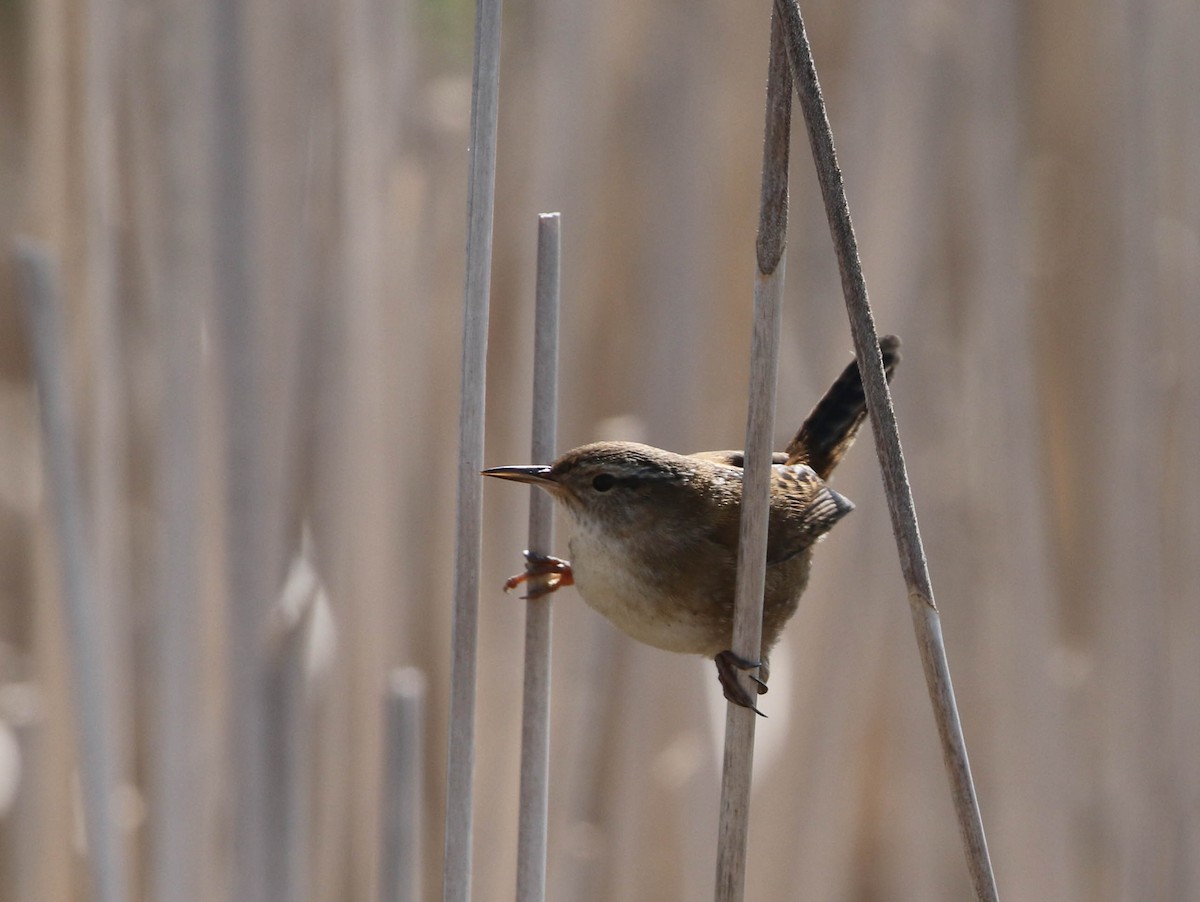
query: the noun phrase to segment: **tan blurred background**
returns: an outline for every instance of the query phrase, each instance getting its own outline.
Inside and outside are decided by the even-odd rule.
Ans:
[[[175,897],[238,901],[229,875],[239,810],[237,672],[280,655],[273,601],[307,522],[335,633],[307,683],[287,778],[306,790],[301,823],[271,824],[300,844],[300,900],[377,899],[384,687],[390,669],[413,664],[427,674],[423,897],[439,897],[470,74],[473,7],[464,0],[251,0],[237,5],[239,46],[212,37],[222,6],[199,0],[0,0],[0,791],[0,902],[86,899],[64,626],[28,352],[7,249],[18,232],[44,240],[64,265],[74,392],[107,652],[113,663],[121,813],[136,898],[164,898],[153,878],[164,834],[189,835],[194,884]],[[1000,891],[1007,900],[1180,900],[1200,898],[1200,445],[1200,6],[1187,1],[968,3],[821,0],[804,4],[880,328],[905,340],[894,394]],[[509,3],[505,10],[488,397],[488,465],[527,462],[535,214],[560,209],[564,234],[560,448],[602,437],[637,438],[680,451],[742,444],[769,3],[693,0]],[[958,900],[970,892],[869,437],[835,479],[859,507],[821,546],[809,591],[777,655],[758,740],[748,899]],[[696,900],[712,895],[721,717],[712,665],[634,645],[565,591],[555,603],[549,899]],[[487,485],[476,767],[475,898],[506,899],[514,886],[523,608],[499,586],[521,563],[525,491]],[[851,354],[834,262],[804,138],[795,142],[778,422],[781,444]],[[192,701],[172,727],[162,719],[164,591],[191,611]],[[213,84],[241,86],[243,133],[221,137],[212,118]],[[154,774],[186,775],[187,824],[162,824]],[[194,527],[183,587],[162,562],[180,523]],[[165,729],[186,737],[187,761],[164,771]],[[165,474],[183,472],[185,508],[171,509]]]

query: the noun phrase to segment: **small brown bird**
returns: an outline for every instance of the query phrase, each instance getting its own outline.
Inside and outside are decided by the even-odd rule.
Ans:
[[[824,483],[852,443],[867,411],[858,364],[852,361],[814,408],[784,452],[775,452],[772,478],[761,655],[760,661],[745,661],[731,651],[744,452],[722,451],[683,455],[632,442],[599,442],[568,451],[549,466],[507,466],[482,471],[486,475],[532,484],[549,492],[564,508],[572,523],[571,562],[527,553],[528,569],[507,581],[506,590],[537,576],[531,595],[542,595],[573,583],[587,603],[632,638],[666,650],[714,657],[726,698],[760,713],[733,673],[760,667],[759,692],[766,692],[767,656],[796,609],[808,579],[814,544],[853,508],[853,504]],[[886,335],[879,344],[889,382],[899,361],[899,338]]]

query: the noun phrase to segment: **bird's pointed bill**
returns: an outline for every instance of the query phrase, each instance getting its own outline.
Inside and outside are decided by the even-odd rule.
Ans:
[[[503,466],[486,469],[481,471],[481,475],[490,476],[534,485],[547,486],[557,485],[555,481],[551,476],[551,467],[543,465],[524,465],[522,466]]]

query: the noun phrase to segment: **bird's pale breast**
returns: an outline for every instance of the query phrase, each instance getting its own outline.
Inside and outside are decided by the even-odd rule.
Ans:
[[[695,606],[681,604],[665,595],[661,583],[634,569],[628,564],[643,557],[644,548],[630,547],[631,540],[616,537],[576,519],[570,549],[575,585],[584,601],[625,633],[638,641],[669,651],[712,656],[729,647],[731,623],[712,605]],[[646,539],[632,539],[634,544]]]

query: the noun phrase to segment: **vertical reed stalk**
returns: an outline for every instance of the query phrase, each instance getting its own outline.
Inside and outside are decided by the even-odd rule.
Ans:
[[[246,50],[250,8],[239,0],[217,0],[211,13],[216,47],[214,121],[216,172],[214,197],[216,225],[215,258],[216,286],[215,332],[223,407],[224,543],[227,557],[230,781],[232,809],[232,895],[240,902],[265,902],[271,887],[272,852],[276,844],[268,829],[265,720],[265,668],[261,641],[265,615],[279,577],[267,555],[268,524],[263,490],[273,482],[265,475],[263,430],[266,359],[259,300],[251,166],[251,89]]]
[[[203,726],[196,714],[203,698],[199,645],[201,593],[202,425],[203,394],[201,348],[202,323],[214,297],[212,173],[214,117],[210,79],[214,65],[211,32],[205,28],[208,10],[203,3],[176,0],[161,4],[151,79],[130,79],[135,101],[147,113],[146,130],[162,137],[162,142],[146,143],[157,162],[157,177],[135,182],[136,217],[149,240],[146,261],[148,291],[157,310],[161,395],[158,417],[162,425],[157,445],[156,492],[162,519],[156,561],[157,604],[153,629],[151,716],[149,894],[157,902],[188,902],[200,896],[208,841],[204,817],[207,774],[203,774]]]
[[[417,902],[423,897],[421,876],[423,805],[423,757],[424,701],[426,693],[426,680],[421,671],[411,667],[395,670],[389,675],[385,700],[384,800],[382,818],[383,827],[379,902]]]
[[[517,902],[541,902],[545,898],[548,801],[551,629],[551,595],[528,598],[526,616],[517,878]],[[560,215],[552,213],[539,216],[534,341],[534,360],[531,462],[551,462],[555,452],[558,354],[558,331],[560,296]],[[528,548],[534,552],[549,555],[553,539],[553,499],[543,490],[531,487]]]
[[[479,575],[482,528],[482,488],[479,474],[483,463],[486,350],[490,288],[499,76],[501,0],[477,0],[470,144],[466,270],[463,323],[454,597],[443,886],[444,902],[466,902],[470,898],[472,846],[473,787]]]
[[[733,651],[747,660],[758,660],[761,654],[761,628],[764,591],[776,381],[785,261],[788,168],[791,106],[791,83],[779,14],[772,15],[764,143],[751,356],[751,369],[733,641]],[[721,796],[715,897],[718,902],[738,902],[743,898],[756,715],[750,709],[728,704]],[[742,677],[747,689],[752,693],[757,689]]]

